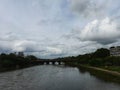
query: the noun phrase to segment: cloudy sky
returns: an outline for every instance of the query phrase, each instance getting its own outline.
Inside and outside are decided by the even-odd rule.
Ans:
[[[94,51],[98,48],[104,47],[108,48],[111,46],[115,46],[120,45],[120,0],[0,0],[0,52],[8,53],[11,52],[16,52],[23,51],[27,54],[32,54],[38,56],[36,57],[45,58],[53,58],[60,57],[77,55],[82,54],[89,53]]]

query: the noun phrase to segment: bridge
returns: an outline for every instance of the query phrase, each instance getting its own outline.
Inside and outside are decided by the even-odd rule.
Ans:
[[[56,59],[58,60],[55,59],[53,60],[37,60],[31,63],[34,63],[32,64],[42,65],[46,64],[47,65],[52,64],[53,65],[57,64],[58,65],[65,64],[65,62],[72,62],[70,60],[60,60]],[[72,60],[73,63],[74,60]]]

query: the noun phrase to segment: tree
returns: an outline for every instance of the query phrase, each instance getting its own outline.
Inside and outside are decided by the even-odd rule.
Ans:
[[[102,48],[100,49],[99,49],[95,52],[93,53],[93,57],[98,58],[104,58],[108,56],[110,56],[110,51],[108,49]]]
[[[30,60],[37,60],[37,57],[36,57],[32,55],[28,55],[26,58]]]

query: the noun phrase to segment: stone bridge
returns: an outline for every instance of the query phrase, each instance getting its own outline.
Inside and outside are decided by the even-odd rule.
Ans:
[[[56,64],[60,65],[65,63],[66,62],[72,62],[68,60],[37,60],[32,63],[40,65],[38,64],[44,64],[49,65],[50,64],[55,65]]]

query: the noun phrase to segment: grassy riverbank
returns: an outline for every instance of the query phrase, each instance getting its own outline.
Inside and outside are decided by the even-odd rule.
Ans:
[[[120,73],[120,66],[101,66],[103,67],[99,67],[101,68],[112,71],[115,71]]]
[[[120,77],[120,66],[92,66],[88,64],[83,64],[75,63],[67,62],[69,63],[66,63],[66,65],[71,66],[81,67],[80,66],[89,68],[103,71],[111,73],[115,73],[116,74],[117,73]]]
[[[105,80],[107,82],[115,82],[120,84],[120,73],[118,72],[106,69],[105,69],[102,67],[103,68],[99,67],[95,67],[88,65],[83,65],[76,63],[68,63],[65,65],[73,67],[77,67],[78,68],[80,72],[84,73],[89,72],[90,74],[95,76],[96,77],[102,79],[100,80]]]

